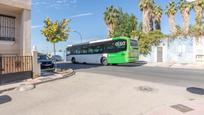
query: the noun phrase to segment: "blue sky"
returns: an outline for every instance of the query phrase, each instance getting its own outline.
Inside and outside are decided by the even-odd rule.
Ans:
[[[36,46],[38,50],[45,52],[52,52],[52,45],[46,41],[44,37],[41,34],[40,29],[42,28],[43,22],[46,16],[50,17],[53,21],[59,19],[67,18],[71,18],[72,20],[69,26],[73,30],[77,31],[81,33],[83,38],[83,41],[87,41],[106,38],[107,34],[107,28],[104,22],[103,17],[103,13],[106,7],[110,5],[113,5],[117,7],[121,7],[125,12],[132,13],[141,21],[142,17],[141,11],[139,9],[139,0],[32,0],[32,45]],[[80,36],[77,34],[71,31],[68,41],[64,42],[61,42],[57,44],[57,49],[59,50],[63,50],[65,49],[67,45],[73,44],[80,43]],[[162,31],[165,33],[169,33],[169,29],[167,17],[168,16],[164,15],[162,17],[161,27],[162,25]],[[155,0],[156,4],[160,5],[163,9],[165,9],[166,5],[169,1],[173,1],[177,2],[180,0]],[[182,18],[180,14],[180,12],[179,11],[176,15],[176,21],[178,25],[182,25]],[[194,22],[194,18],[195,16],[193,10],[191,13],[191,24],[196,23]]]

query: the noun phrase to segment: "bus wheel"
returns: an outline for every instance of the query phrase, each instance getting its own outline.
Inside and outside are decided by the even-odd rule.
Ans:
[[[71,60],[72,63],[75,64],[76,64],[76,59],[73,57]]]
[[[105,66],[109,65],[108,64],[107,58],[103,57],[101,60],[101,64]]]

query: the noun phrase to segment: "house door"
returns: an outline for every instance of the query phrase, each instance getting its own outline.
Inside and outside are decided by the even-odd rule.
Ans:
[[[163,62],[163,48],[161,47],[157,47],[157,62]]]

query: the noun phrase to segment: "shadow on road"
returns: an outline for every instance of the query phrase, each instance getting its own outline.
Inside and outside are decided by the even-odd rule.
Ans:
[[[3,95],[1,96],[0,97],[0,105],[11,101],[13,99],[9,96],[7,95]]]
[[[204,95],[204,89],[202,88],[193,87],[189,87],[188,89],[187,87],[187,91],[194,94],[200,95]]]
[[[99,64],[74,64],[65,62],[63,63],[59,63],[57,64],[57,68],[62,69],[66,69],[71,68],[75,70],[84,69],[88,69],[100,67],[105,67]],[[112,65],[109,66],[120,67],[136,67],[141,66],[146,64],[146,62],[140,61],[133,63],[122,64]]]
[[[88,69],[92,68],[101,67],[101,65],[97,64],[75,64],[64,62],[66,63],[58,63],[57,66],[58,69],[67,69],[72,68],[74,70],[84,69]]]
[[[120,64],[115,66],[128,67],[135,67],[142,66],[148,63],[144,61],[138,61],[134,63]]]

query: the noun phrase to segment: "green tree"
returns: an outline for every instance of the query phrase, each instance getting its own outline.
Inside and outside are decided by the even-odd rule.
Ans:
[[[117,7],[116,9],[112,4],[111,6],[107,7],[104,13],[104,20],[106,24],[108,27],[108,36],[111,38],[113,34],[114,30],[116,24],[119,19],[120,15],[120,11]]]
[[[169,24],[171,33],[174,35],[178,32],[177,31],[175,19],[175,15],[177,11],[178,10],[175,2],[169,2],[166,8],[166,13],[168,17]]]
[[[192,4],[188,2],[184,1],[186,0],[181,0],[180,3],[179,9],[180,9],[183,19],[183,29],[182,29],[184,34],[188,34],[189,30],[189,25],[190,27],[189,23],[190,15],[190,11],[192,7]]]
[[[56,43],[63,41],[66,41],[68,39],[69,35],[68,33],[70,32],[70,27],[69,29],[68,25],[71,20],[67,19],[63,19],[62,21],[58,21],[58,20],[54,22],[51,21],[50,18],[46,17],[44,21],[44,25],[42,29],[41,28],[41,32],[45,37],[47,41],[53,44],[54,51],[54,55],[56,55],[56,46],[55,48]]]
[[[154,6],[152,14],[153,14],[155,23],[155,29],[160,30],[161,30],[161,23],[160,25],[161,21],[161,18],[163,13],[161,7],[157,5],[155,6]]]
[[[106,10],[104,14],[104,19],[106,23],[106,24],[108,27],[109,32],[109,36],[110,38],[120,36],[124,36],[131,37],[132,30],[133,31],[135,31],[137,27],[137,19],[132,13],[131,15],[127,13],[123,12],[121,8],[116,8],[111,5],[111,6],[106,8]]]
[[[155,31],[151,31],[148,33],[140,32],[139,37],[139,49],[140,53],[146,55],[150,53],[151,51],[151,47],[155,45],[155,46],[159,44],[162,38],[166,37],[165,36],[160,30],[153,30]]]
[[[152,10],[154,5],[154,1],[152,0],[140,0],[140,2],[139,6],[141,11],[142,11],[143,15],[143,23],[142,23],[143,25],[142,30],[143,28],[143,32],[147,33],[151,31],[152,29],[153,31],[152,26]]]
[[[193,2],[192,1],[194,12],[195,10],[195,16],[196,14],[195,19],[196,23],[195,25],[191,25],[190,28],[190,32],[189,30],[190,34],[191,35],[196,37],[203,36],[204,34],[204,26],[202,21],[204,6],[204,0],[197,0]]]
[[[194,8],[196,15],[196,25],[198,26],[202,25],[202,15],[204,7],[204,0],[196,0],[194,3]]]
[[[132,32],[136,30],[137,26],[137,19],[133,14],[129,15],[128,13],[121,12],[123,11],[121,10],[120,16],[119,20],[118,20],[116,25],[114,29],[113,36],[114,37],[120,36],[124,36],[131,37]]]
[[[141,22],[137,24],[136,29],[137,30],[133,30],[131,34],[131,38],[138,39],[140,34],[142,33],[142,22]]]

